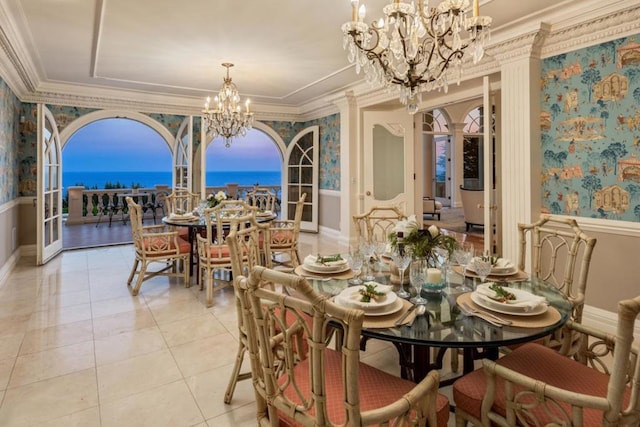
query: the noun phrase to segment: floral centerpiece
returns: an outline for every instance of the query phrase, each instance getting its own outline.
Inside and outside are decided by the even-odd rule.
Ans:
[[[208,195],[207,198],[207,204],[209,208],[212,208],[216,206],[222,201],[227,199],[227,194],[222,191],[218,191],[217,193],[213,194],[213,193]]]
[[[396,249],[398,245],[398,232],[403,232],[403,243],[406,250],[412,253],[413,257],[423,258],[431,265],[436,266],[437,254],[434,253],[437,247],[446,249],[450,257],[457,245],[455,238],[449,235],[443,234],[437,226],[432,225],[425,229],[420,229],[416,220],[415,214],[405,220],[401,220],[395,225],[393,230],[388,237],[391,248]]]

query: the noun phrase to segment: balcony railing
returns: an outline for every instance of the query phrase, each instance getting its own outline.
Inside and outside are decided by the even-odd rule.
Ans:
[[[66,225],[73,225],[108,221],[109,208],[113,214],[113,220],[118,220],[122,217],[126,217],[128,212],[124,198],[118,195],[129,194],[136,194],[134,200],[143,206],[143,220],[153,220],[154,212],[152,207],[157,205],[156,200],[159,194],[168,194],[172,191],[168,186],[158,185],[152,188],[127,188],[105,189],[87,189],[83,186],[68,187],[68,214],[66,220]],[[218,186],[206,187],[207,194],[223,191],[232,198],[245,199],[247,193],[255,189],[254,185],[244,186],[230,184],[226,186]],[[281,198],[281,186],[264,186],[259,188],[267,188],[276,194],[278,202],[277,207],[279,209]],[[163,211],[156,209],[156,219],[163,215]]]

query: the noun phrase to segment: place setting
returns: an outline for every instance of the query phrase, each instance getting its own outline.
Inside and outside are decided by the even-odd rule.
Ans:
[[[294,270],[295,274],[311,279],[319,280],[326,279],[342,279],[344,280],[353,278],[354,274],[347,259],[340,254],[332,254],[324,255],[319,254],[315,255],[309,255],[304,259],[302,264],[298,266]]]
[[[183,222],[190,222],[199,219],[199,217],[192,212],[182,213],[175,213],[173,212],[169,214],[168,219],[172,221]]]
[[[457,266],[453,266],[454,271],[466,277],[485,279],[501,282],[503,281],[510,282],[519,281],[528,279],[528,275],[524,272],[518,269],[516,264],[509,259],[489,256],[490,257],[472,257],[465,266],[459,261]],[[476,267],[478,258],[486,258],[491,264],[491,270],[484,276],[478,272]]]
[[[345,289],[334,297],[334,302],[338,305],[348,308],[353,308],[362,310],[366,314],[363,323],[363,327],[368,328],[389,328],[399,326],[412,324],[416,316],[415,305],[408,301],[398,296],[393,290],[393,286],[385,285],[372,281],[368,281],[360,285],[352,286]]]
[[[474,291],[462,294],[456,300],[458,306],[463,314],[478,317],[497,326],[506,326],[530,328],[546,327],[554,324],[561,319],[560,313],[553,307],[549,305],[545,297],[537,295],[525,290],[508,286],[504,283],[487,282],[478,285]]]

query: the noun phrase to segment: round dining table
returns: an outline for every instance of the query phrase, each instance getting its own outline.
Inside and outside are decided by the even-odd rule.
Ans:
[[[185,217],[183,216],[173,216],[169,215],[162,218],[162,222],[167,225],[175,227],[184,227],[188,228],[188,240],[190,247],[191,262],[189,267],[190,269],[190,275],[193,275],[193,267],[197,265],[198,261],[195,237],[198,234],[206,230],[206,219],[202,216]],[[273,221],[278,216],[270,212],[256,214],[256,220],[258,223],[269,222]],[[224,227],[230,227],[231,219],[229,221]],[[215,220],[211,226],[216,227]]]
[[[481,358],[497,359],[500,347],[515,345],[540,339],[561,328],[571,316],[573,306],[563,293],[550,283],[520,272],[510,277],[501,278],[501,284],[510,288],[523,290],[545,298],[547,306],[543,313],[537,314],[530,313],[514,315],[492,312],[503,320],[513,321],[511,325],[494,325],[479,317],[465,314],[459,304],[485,311],[489,311],[470,302],[471,293],[463,290],[462,283],[473,288],[481,282],[478,278],[464,276],[452,268],[447,275],[447,284],[441,292],[428,293],[424,290],[420,293],[427,301],[425,314],[418,316],[412,322],[398,326],[386,324],[377,316],[369,322],[366,314],[362,330],[363,351],[369,338],[391,342],[398,349],[401,377],[418,382],[432,369],[442,369],[445,350],[463,351],[463,375],[474,370],[474,361]],[[318,291],[326,294],[337,295],[349,286],[348,280],[333,278],[331,274],[321,275],[311,272],[303,273]],[[379,264],[374,275],[375,281],[382,284],[391,285],[388,264]],[[459,377],[442,378],[441,386],[448,385]],[[411,308],[411,303],[405,302],[404,312]],[[410,284],[405,284],[406,289],[410,288]],[[397,312],[395,318],[402,317]]]

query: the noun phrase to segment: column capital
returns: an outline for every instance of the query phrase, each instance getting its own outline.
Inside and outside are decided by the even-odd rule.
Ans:
[[[551,26],[547,23],[541,22],[537,27],[533,28],[529,31],[499,43],[493,45],[487,49],[487,54],[495,58],[501,65],[511,62],[527,58],[533,58],[540,59],[542,47],[551,30]]]
[[[336,106],[342,111],[345,109],[353,109],[357,108],[357,99],[353,91],[349,90],[344,92],[343,96],[337,97],[329,101]]]

